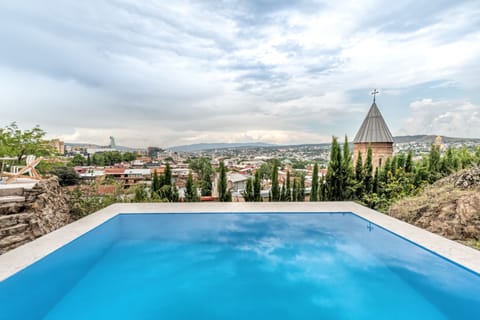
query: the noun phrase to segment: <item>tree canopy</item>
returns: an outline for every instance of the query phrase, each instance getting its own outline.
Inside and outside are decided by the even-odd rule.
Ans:
[[[14,122],[0,129],[0,156],[9,156],[16,157],[20,161],[25,155],[46,156],[53,154],[53,148],[44,137],[47,133],[38,126],[33,127],[35,128],[24,130],[20,129],[17,124]]]

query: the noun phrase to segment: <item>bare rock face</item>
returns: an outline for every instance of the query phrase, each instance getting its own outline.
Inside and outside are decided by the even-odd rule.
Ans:
[[[57,178],[53,177],[48,179],[40,181],[31,189],[26,189],[20,188],[14,191],[10,190],[10,193],[14,192],[16,194],[7,196],[0,194],[0,254],[12,249],[61,227],[68,223],[70,219],[67,196],[59,184]]]
[[[453,240],[469,244],[480,242],[480,168],[465,170],[440,180],[433,185],[425,189],[422,193],[415,197],[404,199],[394,204],[389,211],[389,215],[410,223]]]

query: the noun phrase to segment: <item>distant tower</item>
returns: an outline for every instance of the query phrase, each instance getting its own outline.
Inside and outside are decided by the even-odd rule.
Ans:
[[[438,147],[441,152],[445,151],[446,147],[446,146],[443,142],[443,140],[441,136],[436,136],[436,137],[433,144]]]
[[[110,148],[112,149],[116,149],[116,145],[115,140],[113,136],[108,137],[110,138]]]
[[[372,150],[372,157],[373,171],[377,167],[381,167],[387,158],[392,158],[393,152],[393,138],[391,133],[376,104],[375,96],[379,92],[375,89],[372,93],[373,97],[373,102],[368,113],[354,139],[354,163],[355,165],[359,151],[364,162],[366,160],[368,148],[370,146]]]

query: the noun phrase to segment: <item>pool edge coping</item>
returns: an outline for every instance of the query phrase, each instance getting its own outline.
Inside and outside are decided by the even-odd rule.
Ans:
[[[56,230],[19,247],[0,255],[0,282],[54,251],[119,214],[126,213],[132,214],[153,213],[202,213],[229,212],[233,213],[252,212],[264,213],[287,212],[350,212],[384,228],[416,244],[479,274],[480,274],[480,251],[474,249],[376,211],[365,207],[353,202],[303,202],[295,203],[274,202],[270,203],[142,203],[114,204]]]

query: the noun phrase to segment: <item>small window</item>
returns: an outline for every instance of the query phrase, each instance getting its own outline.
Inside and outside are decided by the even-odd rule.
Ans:
[[[381,167],[382,165],[382,159],[381,157],[378,161],[378,167]]]

